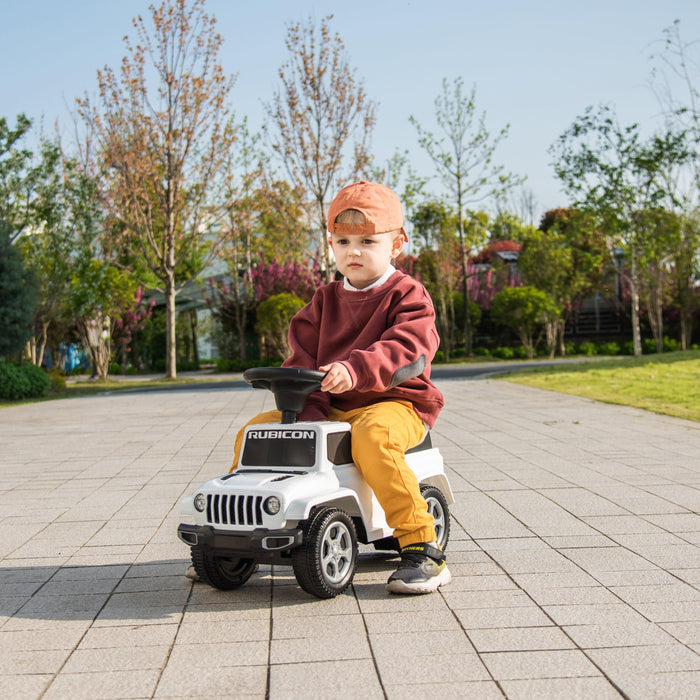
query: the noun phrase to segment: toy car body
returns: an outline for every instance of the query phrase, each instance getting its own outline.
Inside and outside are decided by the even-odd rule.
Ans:
[[[352,581],[357,561],[357,543],[372,544],[378,549],[398,549],[398,544],[385,520],[384,513],[374,494],[352,461],[350,424],[342,422],[267,423],[248,426],[245,431],[239,466],[235,471],[209,481],[182,501],[181,512],[185,521],[178,526],[178,537],[190,547],[193,565],[202,580],[219,589],[237,588],[246,582],[259,563],[292,564],[299,585],[306,591],[322,598],[332,597],[343,591]],[[427,435],[423,442],[406,453],[406,461],[415,473],[434,519],[438,543],[444,549],[449,537],[449,506],[453,499],[441,456]]]

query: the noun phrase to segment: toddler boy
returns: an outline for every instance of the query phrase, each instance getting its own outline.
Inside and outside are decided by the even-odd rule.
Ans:
[[[329,243],[343,279],[318,288],[309,304],[293,316],[288,336],[292,353],[282,365],[326,371],[320,390],[310,395],[299,420],[338,420],[352,425],[352,454],[355,463],[374,492],[401,547],[401,563],[388,580],[387,590],[397,593],[429,593],[452,580],[444,555],[437,545],[433,522],[416,478],[404,458],[405,451],[421,442],[427,427],[432,427],[443,405],[443,396],[430,380],[430,365],[439,344],[432,301],[423,285],[392,266],[407,240],[400,201],[394,192],[381,184],[362,181],[343,188],[331,203],[328,215]],[[279,413],[272,411],[257,416],[251,423],[279,421]],[[241,430],[235,443],[234,468],[238,463],[243,434]]]

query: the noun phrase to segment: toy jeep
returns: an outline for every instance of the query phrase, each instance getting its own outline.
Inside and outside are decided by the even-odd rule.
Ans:
[[[282,423],[259,424],[246,427],[238,470],[207,482],[182,501],[181,511],[186,520],[178,526],[178,537],[190,547],[193,566],[202,581],[223,590],[241,587],[261,563],[291,565],[301,589],[320,598],[331,598],[344,591],[353,579],[358,555],[358,541],[381,550],[400,550],[375,496],[351,460],[351,426],[344,422],[295,422],[310,393],[319,390],[324,372],[291,368],[258,368],[245,371],[244,378],[254,387],[270,389],[275,395],[277,407],[282,413]],[[431,445],[429,433],[420,445],[406,452],[406,460],[416,474],[434,521],[439,546],[444,549],[448,541],[450,529],[448,505],[454,502],[439,451]]]

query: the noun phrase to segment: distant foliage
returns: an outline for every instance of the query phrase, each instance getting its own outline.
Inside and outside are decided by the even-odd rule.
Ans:
[[[292,318],[305,304],[303,300],[297,296],[292,294],[283,293],[269,297],[258,306],[256,331],[261,335],[267,357],[287,358],[290,353],[288,341],[288,330]]]
[[[31,336],[33,327],[33,315],[36,302],[36,289],[34,277],[24,266],[20,253],[10,241],[9,228],[4,222],[0,223],[0,355],[8,355],[19,351]]]
[[[5,362],[0,364],[0,399],[11,400],[17,400],[40,397],[46,395],[51,387],[51,380],[43,369],[30,363],[19,365]]]

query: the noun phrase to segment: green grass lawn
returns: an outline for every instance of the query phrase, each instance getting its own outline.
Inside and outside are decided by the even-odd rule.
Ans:
[[[496,378],[543,389],[580,396],[601,401],[640,408],[671,416],[700,421],[700,351],[687,351],[643,356],[585,362],[579,364],[543,367],[500,375]]]
[[[554,391],[571,394],[611,403],[631,406],[700,422],[700,351],[688,351],[644,356],[637,358],[598,359],[572,364],[549,366],[535,366],[531,369],[496,375],[496,378]],[[109,379],[105,381],[87,382],[83,381],[68,385],[65,389],[49,396],[48,399],[75,397],[147,387],[160,387],[176,384],[191,384],[197,381],[211,381],[215,379],[204,376],[200,379],[186,378],[168,380],[163,378],[142,380],[135,382]],[[16,405],[16,402],[0,402],[0,406]]]

